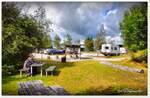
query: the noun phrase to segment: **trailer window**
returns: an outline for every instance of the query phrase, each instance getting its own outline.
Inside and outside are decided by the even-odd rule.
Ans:
[[[117,47],[114,47],[114,50],[117,50]]]
[[[109,49],[109,47],[105,47],[105,49]]]

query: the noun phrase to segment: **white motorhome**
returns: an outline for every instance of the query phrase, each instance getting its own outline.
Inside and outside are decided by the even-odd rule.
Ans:
[[[108,55],[119,55],[120,53],[120,47],[118,45],[106,44],[102,44],[101,53],[107,56]]]
[[[120,54],[124,54],[128,52],[127,51],[124,47],[120,47]]]

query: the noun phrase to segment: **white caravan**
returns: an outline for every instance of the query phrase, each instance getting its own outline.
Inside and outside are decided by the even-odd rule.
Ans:
[[[118,45],[106,44],[102,44],[101,53],[105,55],[105,56],[110,55],[119,55],[120,53],[120,47]]]
[[[120,47],[120,54],[124,54],[128,52],[127,51],[124,47]]]

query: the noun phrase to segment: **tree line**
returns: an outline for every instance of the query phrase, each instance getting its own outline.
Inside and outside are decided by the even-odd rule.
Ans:
[[[54,47],[57,49],[62,49],[64,48],[60,45],[62,44],[63,46],[67,45],[71,45],[73,43],[71,35],[68,33],[67,33],[64,40],[63,39],[63,43],[60,42],[62,41],[60,37],[58,37],[60,36],[56,34],[54,38],[54,42],[53,40],[54,44]]]
[[[89,51],[100,50],[102,45],[102,44],[106,43],[105,34],[104,25],[102,24],[100,29],[99,29],[97,33],[95,41],[92,37],[88,37],[84,40],[85,50],[85,51]],[[71,36],[68,32],[65,37],[63,38],[66,38],[62,41],[63,43],[62,44],[63,46],[68,45],[76,44],[80,45],[80,40],[76,40],[73,44],[73,41]],[[54,47],[58,49],[63,49],[61,46],[61,37],[60,39],[59,35],[56,34],[54,38],[54,39],[53,43],[54,41]]]

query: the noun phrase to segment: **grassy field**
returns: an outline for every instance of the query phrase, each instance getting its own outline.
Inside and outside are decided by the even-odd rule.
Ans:
[[[17,75],[2,77],[2,94],[5,95],[17,95],[18,87],[17,83],[23,81],[38,80],[42,80],[46,86],[51,85],[59,85],[64,87],[70,94],[75,95],[107,95],[111,94],[120,95],[118,94],[124,95],[128,95],[132,94],[139,95],[146,95],[147,93],[147,71],[143,74],[127,72],[128,71],[123,71],[112,68],[99,63],[98,61],[88,60],[90,61],[71,62],[63,63],[47,60],[41,60],[48,63],[43,67],[46,68],[49,66],[53,65],[57,66],[57,69],[54,76],[50,76],[46,77],[45,74],[42,78],[40,75],[36,75],[32,77],[20,77],[19,74]]]

